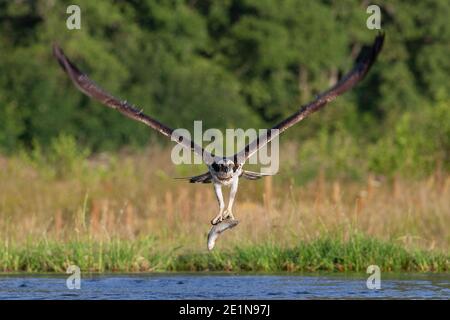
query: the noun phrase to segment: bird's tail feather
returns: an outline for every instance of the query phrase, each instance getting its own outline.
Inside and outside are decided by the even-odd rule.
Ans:
[[[243,177],[250,180],[256,180],[266,176],[270,176],[270,174],[267,174],[255,172],[244,170],[242,174],[242,178]]]
[[[188,177],[174,178],[176,179],[180,179],[189,180],[190,183],[210,183],[212,179],[211,173],[209,171],[205,173],[197,176]]]

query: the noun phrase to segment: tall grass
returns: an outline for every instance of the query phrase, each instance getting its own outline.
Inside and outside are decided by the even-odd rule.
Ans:
[[[78,266],[84,271],[90,272],[119,271],[125,272],[190,271],[226,271],[230,272],[249,271],[253,272],[346,271],[364,272],[369,265],[378,265],[383,271],[446,272],[450,267],[449,256],[442,253],[419,250],[407,250],[398,244],[377,240],[357,233],[347,239],[327,235],[312,241],[300,241],[287,247],[274,242],[270,242],[239,246],[225,250],[219,250],[209,253],[199,250],[184,251],[176,247],[169,250],[160,250],[157,240],[151,237],[145,237],[133,240],[111,239],[107,241],[90,239],[71,240],[63,243],[55,240],[40,240],[17,244],[3,243],[0,247],[0,271],[52,272],[64,272],[72,263]]]
[[[211,185],[192,185],[172,178],[202,172],[204,167],[174,167],[170,161],[170,150],[155,147],[148,151],[77,158],[62,161],[57,151],[48,159],[42,151],[0,159],[0,271],[62,271],[68,265],[74,263],[85,269],[98,271],[205,270],[297,271],[304,270],[362,270],[370,264],[377,264],[388,270],[445,271],[449,268],[450,220],[450,177],[440,169],[425,178],[415,179],[395,176],[388,178],[367,173],[357,179],[331,178],[319,166],[318,175],[305,182],[294,180],[292,154],[298,154],[297,145],[289,144],[284,146],[291,154],[282,154],[280,175],[260,181],[242,181],[234,211],[235,215],[241,222],[238,227],[220,237],[213,253],[206,253],[206,235],[210,227],[209,222],[218,209]],[[59,151],[77,147],[63,137],[54,148]],[[75,157],[87,152],[80,150],[71,154]]]

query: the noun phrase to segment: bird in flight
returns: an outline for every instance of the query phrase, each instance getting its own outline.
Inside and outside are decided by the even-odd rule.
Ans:
[[[379,34],[365,54],[360,54],[361,58],[357,60],[353,68],[333,86],[319,95],[312,101],[302,106],[294,113],[276,125],[263,136],[259,136],[244,147],[240,152],[228,157],[219,157],[209,152],[188,138],[180,135],[174,130],[151,117],[145,114],[139,109],[125,100],[120,100],[101,88],[71,62],[57,44],[52,45],[54,55],[63,69],[68,75],[74,84],[81,92],[107,106],[120,112],[130,118],[141,122],[201,156],[208,169],[207,173],[187,178],[192,183],[212,183],[219,205],[219,213],[210,221],[214,226],[225,220],[230,229],[237,224],[233,215],[232,209],[238,187],[239,177],[254,180],[259,179],[267,174],[248,171],[243,169],[245,162],[261,148],[287,129],[304,119],[355,86],[359,82],[363,79],[370,69],[382,48],[384,40],[384,34]],[[222,193],[222,186],[230,186],[231,190],[228,205],[226,209]],[[216,226],[218,231],[212,227],[209,235],[215,239],[217,235],[227,228]]]

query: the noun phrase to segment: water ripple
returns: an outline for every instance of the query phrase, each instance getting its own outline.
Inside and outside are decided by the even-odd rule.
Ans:
[[[377,290],[369,290],[366,286],[366,280],[365,275],[325,275],[319,274],[297,275],[251,275],[195,274],[115,274],[111,275],[96,275],[82,276],[80,290],[69,290],[66,286],[66,275],[0,275],[0,299],[365,299],[369,298],[388,299],[450,299],[450,276],[446,274],[392,275],[382,278],[381,289]]]

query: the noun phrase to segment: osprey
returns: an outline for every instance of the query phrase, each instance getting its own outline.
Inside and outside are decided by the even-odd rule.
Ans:
[[[234,220],[232,209],[238,187],[238,182],[240,177],[252,180],[258,179],[266,175],[260,173],[244,170],[243,166],[248,159],[261,148],[287,129],[305,118],[353,87],[364,78],[375,61],[382,48],[384,40],[384,34],[379,34],[365,55],[360,54],[361,58],[357,60],[353,68],[333,86],[319,95],[311,102],[300,107],[299,110],[273,127],[265,137],[261,136],[247,144],[244,149],[232,156],[226,157],[219,157],[210,153],[189,139],[176,133],[176,131],[147,115],[127,101],[118,99],[99,87],[82,72],[70,61],[57,44],[53,44],[53,52],[60,65],[70,78],[74,84],[81,92],[107,106],[120,112],[130,118],[141,122],[201,156],[208,168],[207,173],[187,178],[192,183],[212,183],[219,205],[219,213],[210,221],[214,226],[226,219]],[[222,193],[222,186],[230,186],[231,190],[228,205],[226,209]],[[237,222],[228,224],[233,228]],[[224,228],[218,228],[220,234]]]

